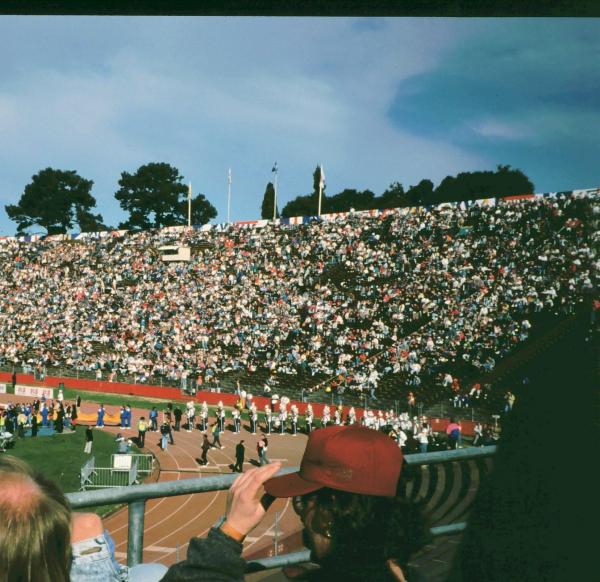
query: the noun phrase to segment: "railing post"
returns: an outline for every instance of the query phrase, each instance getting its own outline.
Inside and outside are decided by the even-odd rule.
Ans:
[[[274,536],[274,552],[275,556],[278,556],[278,542],[279,534],[278,536],[279,518],[279,512],[276,512],[275,515]]]
[[[127,566],[132,567],[142,563],[143,553],[144,514],[145,510],[145,500],[137,500],[129,503],[128,508],[129,513],[128,524]]]

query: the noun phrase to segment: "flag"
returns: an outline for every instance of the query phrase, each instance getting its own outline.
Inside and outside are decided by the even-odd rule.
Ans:
[[[275,173],[278,171],[278,167],[277,162],[275,162],[272,168],[272,172],[276,172]]]
[[[322,190],[324,188],[325,184],[325,177],[323,167],[324,166],[320,165],[320,179],[319,186]]]
[[[229,168],[228,173],[228,184],[231,184],[232,182],[232,172],[231,168]]]

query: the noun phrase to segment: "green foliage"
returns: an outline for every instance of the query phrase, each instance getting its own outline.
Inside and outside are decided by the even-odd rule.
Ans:
[[[264,219],[273,220],[274,210],[275,191],[273,183],[269,182],[266,187],[261,207],[261,218]],[[279,216],[279,212],[277,208],[276,212],[276,216]]]
[[[345,189],[340,193],[327,199],[324,203],[323,212],[327,213],[346,212],[352,209],[357,211],[375,208],[375,195],[371,190],[359,191],[352,189]]]
[[[48,234],[63,234],[73,227],[74,222],[78,223],[82,232],[88,232],[106,229],[99,214],[93,214],[90,210],[96,206],[96,201],[91,192],[93,181],[84,179],[74,171],[67,171],[45,168],[32,177],[32,181],[26,186],[17,205],[6,205],[5,209],[10,219],[17,223],[17,233],[21,234],[31,226],[37,225],[45,229]]]
[[[404,189],[401,183],[397,182],[393,182],[377,200],[379,208],[393,208],[402,207],[407,205],[407,201]]]
[[[534,185],[522,171],[505,166],[499,165],[495,172],[490,171],[468,172],[460,173],[455,177],[446,177],[440,184],[436,190],[436,203],[447,202],[455,202],[485,198],[491,198],[530,193],[534,192]]]
[[[287,203],[282,209],[281,214],[283,217],[302,216],[315,216],[317,213],[317,203],[314,198],[314,195],[310,194],[305,196],[299,196]]]
[[[123,172],[119,181],[120,189],[115,193],[115,197],[119,202],[122,209],[129,213],[129,219],[120,224],[120,228],[140,230],[187,224],[187,202],[188,188],[183,182],[183,178],[177,169],[166,163],[150,163],[140,167],[134,174]],[[202,194],[198,194],[192,201],[192,224],[204,224],[217,215],[217,211],[207,199]]]
[[[406,199],[407,201],[406,206],[412,207],[413,206],[419,206],[436,204],[434,190],[433,182],[427,179],[423,179],[415,186],[411,186],[406,193]]]

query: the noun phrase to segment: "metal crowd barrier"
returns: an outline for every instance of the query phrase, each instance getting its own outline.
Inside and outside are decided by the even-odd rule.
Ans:
[[[127,487],[70,493],[67,497],[73,509],[120,503],[127,503],[129,512],[127,559],[127,565],[132,566],[142,563],[144,523],[144,515],[146,500],[151,499],[222,490],[228,489],[238,475],[231,474],[139,485],[134,487]],[[405,459],[408,465],[426,465],[470,460],[492,456],[496,451],[496,446],[477,447],[456,450],[407,455]],[[249,571],[263,570],[301,563],[309,561],[309,551],[301,551],[253,561],[248,565]],[[459,533],[465,529],[466,524],[463,522],[431,528],[431,533],[435,536]],[[280,469],[278,475],[297,471],[298,467]]]

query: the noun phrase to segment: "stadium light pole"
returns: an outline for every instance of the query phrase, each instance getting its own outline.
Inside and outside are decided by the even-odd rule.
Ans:
[[[231,167],[230,169],[229,167],[228,174],[228,192],[227,213],[227,222],[229,225],[230,221],[230,211],[231,195],[232,173]]]
[[[191,182],[189,182],[188,189],[188,227],[191,227],[191,214],[192,194],[192,186]]]
[[[320,218],[321,214],[322,204],[322,194],[324,186],[325,178],[322,164],[320,164],[319,169],[320,175],[319,180],[319,184],[318,207],[318,212],[317,216]]]
[[[277,162],[275,162],[272,171],[275,175],[274,182],[274,200],[273,221],[277,220],[276,219],[277,211],[277,201],[278,179],[278,167]]]

